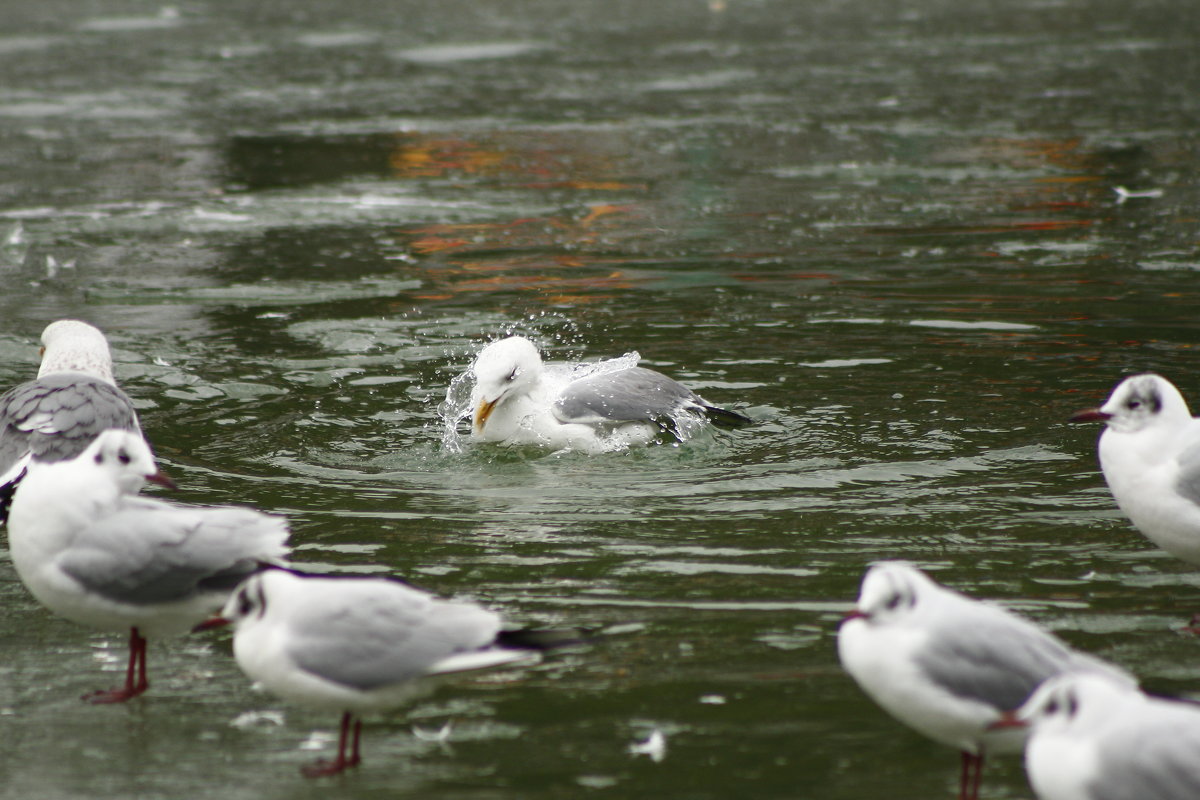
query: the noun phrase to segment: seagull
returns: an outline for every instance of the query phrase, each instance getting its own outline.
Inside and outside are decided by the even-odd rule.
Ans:
[[[99,435],[76,459],[47,463],[34,459],[15,493],[9,521],[9,548],[17,574],[36,599],[50,610],[74,622],[104,630],[130,631],[128,667],[124,687],[85,696],[93,703],[122,702],[147,691],[146,673],[146,638],[185,632],[221,606],[239,582],[267,562],[276,562],[286,556],[288,529],[284,519],[247,508],[185,506],[135,495],[146,481],[172,485],[158,470],[148,446],[138,433],[112,428]]]
[[[109,346],[102,332],[85,322],[66,319],[55,321],[46,327],[41,336],[43,356],[37,379],[18,385],[0,396],[0,523],[4,522],[16,487],[32,456],[45,463],[75,458],[102,431],[112,427],[140,432],[139,421],[131,400],[115,383]]]
[[[230,624],[234,625],[233,653],[241,669],[253,680],[287,701],[342,712],[337,758],[303,767],[302,773],[309,778],[337,774],[360,763],[361,713],[397,708],[430,686],[426,678],[537,660],[537,651],[580,641],[577,634],[552,631],[503,631],[500,615],[473,603],[443,600],[393,578],[314,575],[287,568],[269,568],[249,578],[235,592],[218,616],[199,624],[196,631]]]
[[[1195,565],[1200,565],[1200,420],[1193,418],[1183,397],[1171,382],[1157,374],[1147,373],[1130,377],[1120,382],[1103,406],[1078,412],[1069,419],[1073,422],[1104,422],[1106,426],[1100,436],[1098,448],[1101,468],[1110,490],[1120,509],[1140,532],[1171,555]]]
[[[622,449],[655,441],[664,431],[683,442],[705,419],[721,427],[736,427],[753,422],[744,415],[712,405],[680,383],[656,371],[636,366],[638,355],[634,353],[605,362],[586,364],[545,364],[535,345],[528,338],[513,336],[490,343],[479,352],[469,372],[476,380],[470,396],[473,439],[507,445],[537,445],[554,450],[576,450],[595,453]]]
[[[1063,674],[1046,681],[1015,714],[1006,715],[995,726],[1029,727],[1029,736],[1025,752],[1025,765],[1028,778],[1040,800],[1195,800],[1200,794],[1200,707],[1194,703],[1149,696],[1132,687],[1095,674]]]
[[[1132,685],[1135,680],[1120,669],[1072,649],[1039,626],[998,606],[972,599],[938,584],[910,563],[886,560],[872,565],[864,576],[857,604],[840,626],[837,651],[844,669],[874,701],[899,720],[932,739],[962,751],[959,800],[978,798],[984,753],[1018,752],[1024,740],[1020,731],[988,729],[1004,712],[1016,710],[1042,681],[1065,670],[1096,671]]]

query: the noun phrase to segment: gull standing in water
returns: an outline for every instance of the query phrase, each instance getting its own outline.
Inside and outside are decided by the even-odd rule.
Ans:
[[[554,450],[609,451],[649,443],[666,431],[682,442],[705,419],[722,428],[751,424],[750,417],[712,405],[680,383],[656,371],[636,366],[637,353],[628,354],[624,359],[594,364],[545,364],[535,345],[525,337],[513,336],[490,343],[480,351],[470,370],[475,381],[470,400],[473,439],[507,445],[537,445]]]
[[[857,604],[842,623],[838,635],[838,652],[842,665],[868,695],[893,716],[929,738],[962,751],[960,800],[978,798],[984,753],[1020,752],[1024,737],[1020,731],[988,728],[1005,713],[1016,710],[1045,679],[1068,670],[1101,672],[1131,686],[1136,682],[1126,673],[1091,656],[1073,650],[1035,624],[1000,607],[975,600],[934,582],[919,569],[905,562],[887,561],[873,564],[865,574]]]
[[[146,480],[171,484],[158,470],[146,442],[135,432],[113,429],[100,434],[76,459],[45,464],[35,458],[15,493],[9,521],[9,548],[17,574],[36,599],[55,613],[85,626],[130,632],[130,654],[124,687],[85,696],[94,703],[123,702],[146,691],[146,638],[185,632],[223,605],[233,588],[268,562],[278,562],[288,553],[286,520],[248,508],[183,506],[136,495]]]
[[[395,579],[314,575],[288,569],[267,569],[248,579],[230,598],[220,616],[197,625],[197,630],[234,624],[234,655],[243,672],[283,699],[342,713],[337,758],[307,766],[302,771],[308,778],[335,774],[360,763],[361,713],[393,709],[431,687],[428,678],[536,660],[538,651],[579,641],[578,634],[549,631],[502,631],[500,615],[473,603],[442,600]]]
[[[1029,727],[1030,733],[1024,754],[1027,776],[1040,800],[1194,800],[1200,797],[1200,709],[1196,703],[1153,697],[1098,674],[1066,674],[1047,680],[1015,714],[1006,715],[995,727]]]
[[[140,432],[138,419],[131,400],[115,383],[109,346],[102,332],[87,323],[67,319],[50,323],[42,333],[42,359],[37,378],[17,386],[0,396],[0,523],[4,522],[16,487],[32,456],[45,463],[75,458],[102,431],[113,427]]]
[[[1100,436],[1098,446],[1101,469],[1112,494],[1120,509],[1140,532],[1168,553],[1194,565],[1200,565],[1200,421],[1192,417],[1185,400],[1173,383],[1156,374],[1148,373],[1130,377],[1120,382],[1102,407],[1081,411],[1070,418],[1072,422],[1104,422],[1106,426]]]

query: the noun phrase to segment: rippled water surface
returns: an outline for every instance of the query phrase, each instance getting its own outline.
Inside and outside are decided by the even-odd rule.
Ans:
[[[1174,2],[1069,0],[1006,3],[742,0],[618,2],[177,3],[53,1],[6,9],[0,58],[0,387],[27,379],[37,369],[37,333],[52,318],[82,316],[109,333],[120,379],[185,503],[241,502],[289,514],[299,559],[316,568],[402,574],[440,593],[476,598],[521,623],[616,627],[605,641],[534,666],[460,681],[367,726],[364,767],[339,779],[305,783],[295,767],[330,749],[336,719],[285,705],[249,687],[219,636],[155,643],[150,695],[123,708],[85,706],[78,695],[118,680],[125,643],[48,616],[0,562],[2,797],[419,797],[449,798],[672,797],[922,798],[953,795],[958,756],[892,723],[837,667],[833,635],[869,561],[912,558],[952,586],[1006,603],[1168,692],[1200,692],[1199,642],[1176,631],[1200,606],[1200,576],[1147,544],[1118,514],[1096,470],[1093,430],[1063,424],[1132,370],[1161,370],[1196,400],[1199,82],[1195,11]],[[512,331],[533,337],[552,358],[599,360],[627,353],[757,420],[753,428],[705,434],[684,444],[593,456],[446,448],[439,403],[483,342]],[[988,766],[987,797],[1030,797],[1017,759]],[[629,750],[657,729],[667,738],[661,762]]]

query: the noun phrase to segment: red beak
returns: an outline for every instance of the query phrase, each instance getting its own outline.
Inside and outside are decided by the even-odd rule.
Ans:
[[[1072,423],[1095,422],[1103,422],[1111,419],[1112,415],[1097,408],[1092,408],[1080,411],[1070,417],[1067,421]]]
[[[856,607],[845,614],[842,621],[844,623],[856,619],[868,619],[869,615],[861,611]]]
[[[986,726],[988,731],[996,730],[1017,729],[1028,727],[1028,723],[1018,718],[1015,712],[1011,711],[1001,712],[1000,718]]]
[[[164,473],[159,471],[151,475],[146,476],[146,480],[164,487],[171,490],[175,490],[178,488],[174,481]]]
[[[192,628],[193,633],[205,631],[227,626],[232,621],[224,617],[216,616],[203,621]]]

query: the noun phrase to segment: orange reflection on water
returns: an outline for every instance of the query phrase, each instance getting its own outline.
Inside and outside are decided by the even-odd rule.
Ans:
[[[643,194],[650,190],[648,183],[623,179],[630,174],[629,149],[624,133],[617,131],[582,135],[577,132],[482,131],[472,137],[435,135],[408,132],[393,134],[387,166],[395,179],[462,178],[502,179],[509,187],[534,191],[619,192]]]
[[[468,246],[470,242],[465,239],[450,239],[442,237],[432,236],[412,241],[409,245],[414,251],[423,255],[455,250]]]
[[[621,259],[603,258],[573,251],[593,243],[599,235],[618,239],[642,233],[640,224],[629,224],[639,218],[633,205],[600,204],[592,205],[578,220],[556,216],[513,219],[507,222],[428,225],[400,230],[410,252],[431,258],[420,259],[409,267],[419,270],[428,290],[414,297],[427,300],[445,300],[466,293],[518,292],[534,294],[548,304],[589,303],[610,299],[614,291],[633,288],[647,280],[620,267]]]
[[[393,150],[389,159],[389,165],[397,177],[435,177],[450,171],[458,171],[470,174],[485,174],[499,171],[510,158],[509,154],[501,150],[486,148],[469,141],[457,138],[441,139],[424,139],[404,137],[405,141]]]
[[[643,240],[661,238],[661,230],[647,221],[648,212],[637,203],[606,202],[604,193],[621,192],[623,199],[648,193],[650,184],[623,179],[631,173],[628,144],[622,131],[596,133],[483,131],[468,137],[408,133],[396,134],[388,163],[395,179],[480,178],[496,180],[510,190],[551,193],[555,207],[571,207],[572,211],[540,216],[522,216],[503,221],[423,225],[398,230],[396,240],[405,253],[399,260],[422,279],[421,300],[445,300],[469,293],[523,293],[548,303],[587,303],[610,299],[614,292],[645,284],[649,278],[623,266],[626,259],[612,253],[640,252]],[[579,193],[573,203],[570,193]]]
[[[540,261],[534,271],[524,271],[524,265],[507,261],[462,263],[462,271],[457,274],[431,270],[427,273],[440,290],[413,295],[416,299],[447,300],[459,295],[473,293],[518,292],[535,294],[546,302],[558,304],[569,302],[575,304],[593,303],[611,299],[613,291],[635,288],[640,281],[621,270],[615,270],[606,274],[584,275],[566,275],[550,271],[554,267],[572,268],[582,262],[566,265],[557,261]],[[479,272],[492,272],[496,274],[478,276]],[[470,278],[462,273],[475,273]]]

